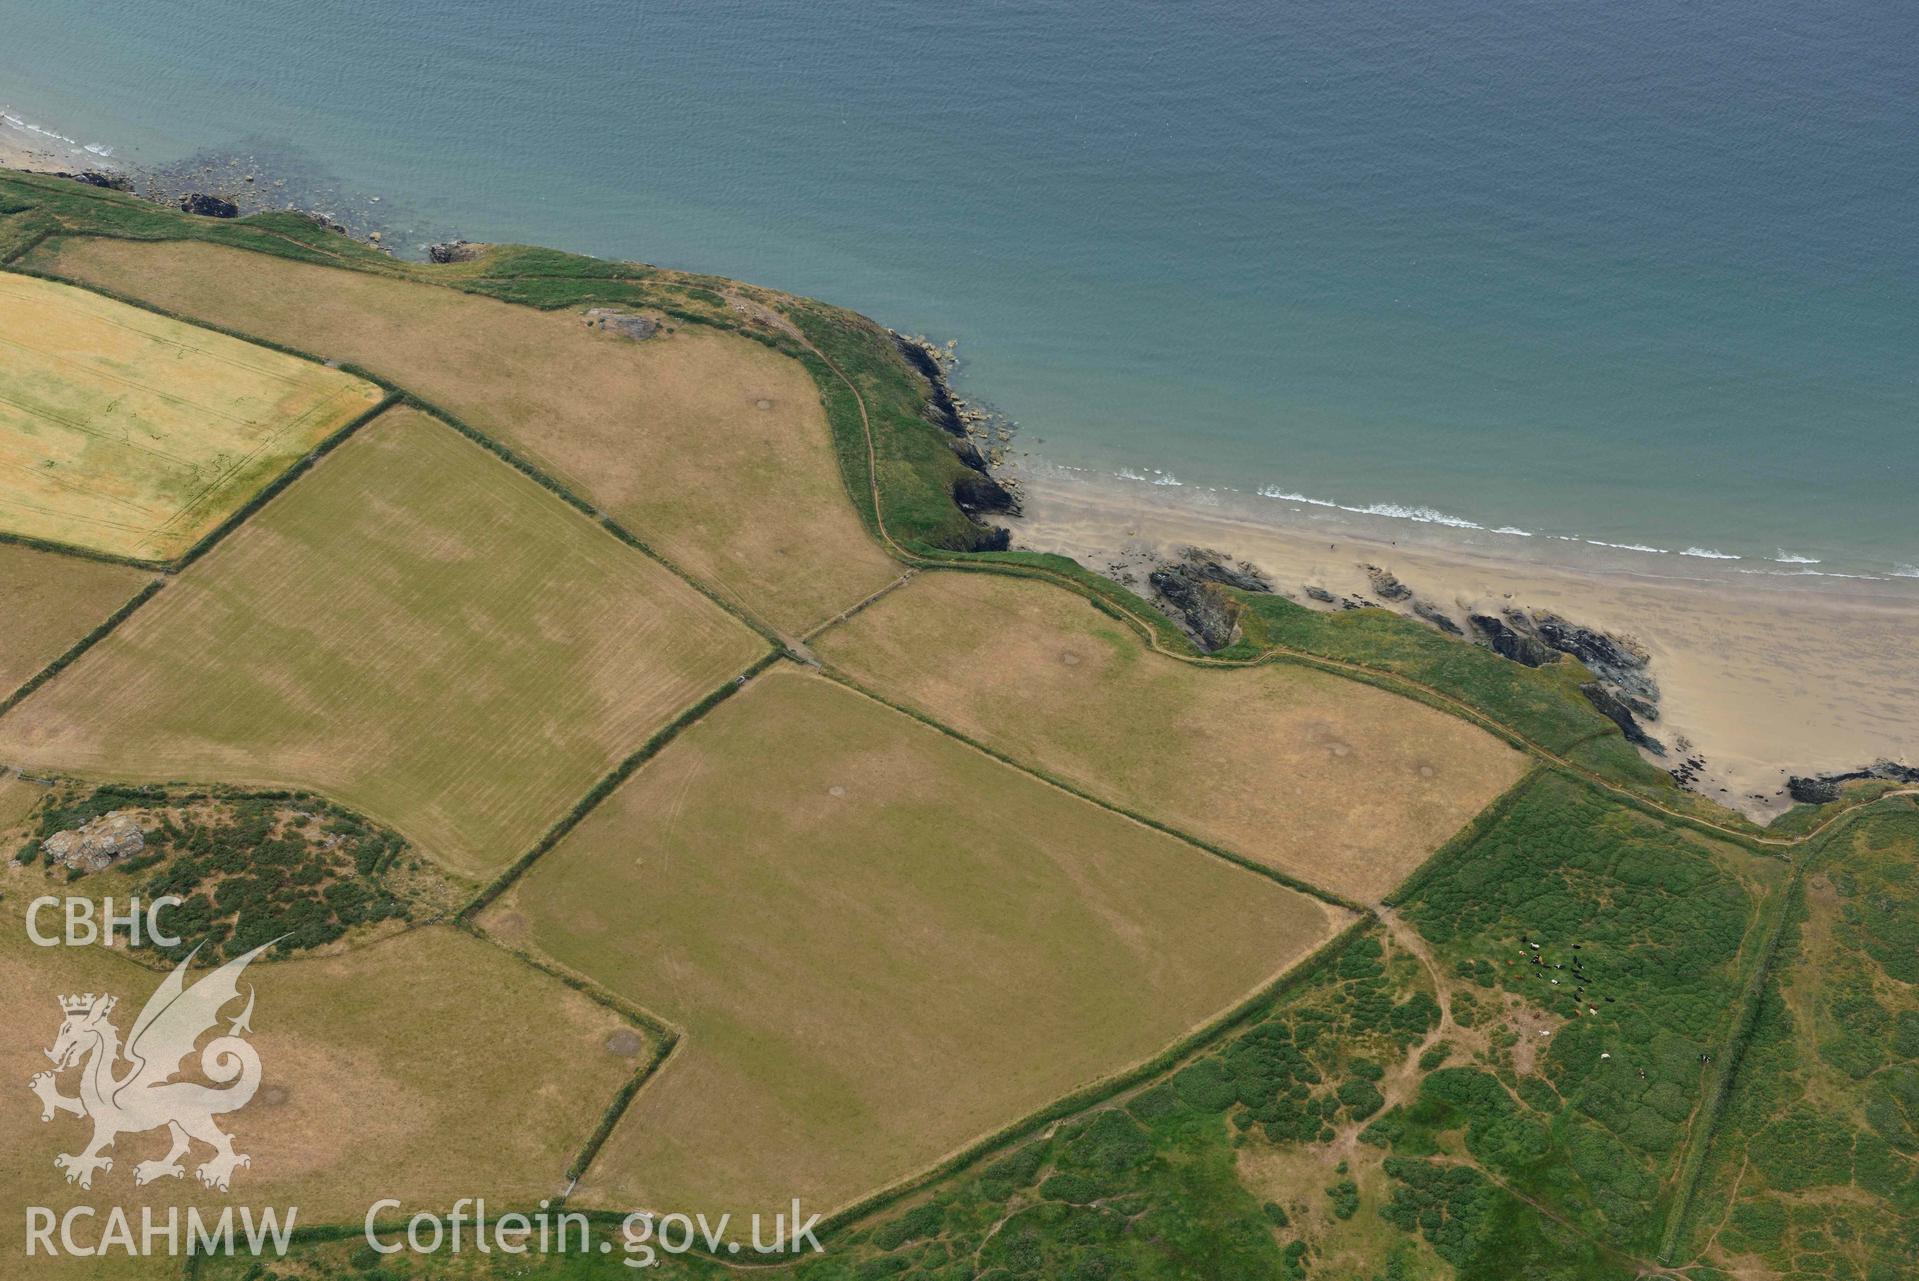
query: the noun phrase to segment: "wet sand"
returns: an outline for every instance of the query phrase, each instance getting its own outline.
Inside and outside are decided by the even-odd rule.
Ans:
[[[1886,758],[1919,764],[1919,581],[1856,582],[1775,577],[1713,565],[1660,565],[1657,573],[1618,565],[1585,567],[1526,560],[1521,547],[1485,548],[1428,527],[1362,529],[1353,520],[1323,521],[1317,514],[1250,511],[1196,495],[1167,495],[1149,486],[1031,473],[1023,478],[1026,515],[1011,522],[1016,546],[1071,555],[1090,567],[1144,584],[1144,567],[1174,547],[1200,545],[1252,562],[1286,595],[1312,606],[1301,588],[1311,583],[1338,595],[1375,599],[1365,565],[1387,568],[1423,598],[1457,617],[1515,605],[1552,610],[1576,622],[1636,638],[1652,656],[1651,674],[1661,688],[1660,720],[1647,728],[1671,748],[1684,743],[1707,760],[1698,791],[1763,821],[1787,807],[1786,776],[1849,770]],[[1661,765],[1674,766],[1686,751],[1673,751]]]
[[[30,128],[10,111],[0,110],[0,167],[33,172],[53,172],[110,171],[118,168],[111,161],[88,152],[80,145]]]

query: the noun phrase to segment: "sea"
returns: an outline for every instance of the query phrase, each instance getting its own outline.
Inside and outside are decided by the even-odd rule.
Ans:
[[[940,0],[460,0],[90,0],[86,5],[0,0],[0,108],[140,166],[247,165],[378,227],[402,253],[444,236],[537,243],[742,278],[843,303],[903,331],[957,342],[961,391],[1018,422],[1015,450],[1037,468],[1170,494],[1227,495],[1257,511],[1355,514],[1490,543],[1605,547],[1648,563],[1773,575],[1919,579],[1919,5],[1872,0],[1347,2]]]

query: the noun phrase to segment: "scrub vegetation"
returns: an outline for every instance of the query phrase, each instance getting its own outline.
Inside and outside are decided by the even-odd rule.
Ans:
[[[1903,799],[1859,819],[1823,841],[1794,897],[1776,963],[1759,1002],[1744,1061],[1735,1077],[1701,1194],[1682,1241],[1687,1254],[1705,1257],[1728,1275],[1826,1276],[1888,1281],[1908,1274],[1919,1251],[1919,883],[1919,808]]]

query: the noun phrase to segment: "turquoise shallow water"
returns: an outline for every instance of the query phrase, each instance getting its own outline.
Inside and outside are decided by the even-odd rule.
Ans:
[[[231,146],[287,153],[386,203],[404,227],[538,242],[739,276],[847,303],[900,328],[960,339],[964,386],[1020,420],[1023,444],[1050,462],[1183,485],[1274,493],[1667,550],[1717,551],[1756,568],[1919,575],[1912,460],[1919,422],[1919,7],[1866,1],[1591,5],[1475,0],[1445,6],[1222,3],[920,5],[890,0],[675,4],[202,0],[171,6],[102,0],[83,7],[0,0],[0,105],[144,164]]]

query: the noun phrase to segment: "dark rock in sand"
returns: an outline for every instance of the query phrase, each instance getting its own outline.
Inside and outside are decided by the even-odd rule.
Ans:
[[[1650,657],[1634,641],[1573,623],[1549,612],[1537,611],[1531,615],[1531,622],[1539,637],[1553,648],[1578,658],[1596,673],[1619,675],[1646,669]]]
[[[1304,585],[1302,590],[1310,599],[1327,604],[1335,603],[1336,597],[1329,591],[1322,587],[1314,585]]]
[[[1464,631],[1447,612],[1424,600],[1415,599],[1410,607],[1415,615],[1449,635],[1460,637],[1464,635]]]
[[[1787,790],[1791,799],[1798,803],[1818,805],[1838,800],[1841,794],[1841,781],[1835,777],[1794,777],[1788,779]]]
[[[1808,777],[1789,777],[1787,785],[1788,794],[1797,802],[1809,804],[1823,804],[1840,799],[1844,783],[1874,779],[1899,783],[1919,784],[1919,768],[1896,762],[1883,760],[1859,770]]]
[[[1206,580],[1183,566],[1173,565],[1154,569],[1148,579],[1163,602],[1182,618],[1203,648],[1209,651],[1219,649],[1231,643],[1237,632],[1238,605],[1217,583]]]
[[[1388,570],[1378,566],[1368,564],[1364,566],[1376,594],[1384,601],[1397,602],[1408,600],[1413,596],[1413,591]]]
[[[195,192],[181,196],[178,208],[190,214],[216,218],[231,219],[239,216],[239,207],[233,202],[218,196]]]
[[[981,531],[980,535],[971,550],[980,551],[1009,551],[1011,534],[1009,529],[1002,527],[991,527]]]
[[[1660,756],[1666,755],[1664,745],[1649,736],[1637,722],[1631,710],[1612,690],[1598,682],[1581,683],[1579,689],[1593,706],[1619,726],[1627,740]]]
[[[1502,656],[1530,667],[1538,667],[1557,658],[1556,651],[1536,637],[1516,630],[1497,617],[1483,614],[1471,614],[1468,620],[1486,639],[1489,646]]]
[[[1246,592],[1271,593],[1272,585],[1256,567],[1245,561],[1234,563],[1225,553],[1189,545],[1181,551],[1181,567],[1201,579]]]

